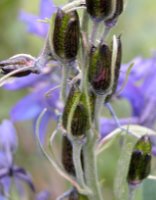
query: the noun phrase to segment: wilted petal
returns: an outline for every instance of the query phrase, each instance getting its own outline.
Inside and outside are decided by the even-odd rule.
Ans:
[[[13,124],[10,120],[3,120],[1,124],[0,125],[0,145],[2,149],[6,151],[6,150],[10,150],[12,152],[16,150],[18,145],[18,141],[17,137],[16,130]]]
[[[35,188],[31,177],[29,173],[27,172],[25,172],[27,171],[22,168],[19,168],[14,171],[16,179],[17,177],[18,179],[23,181],[28,184],[31,189],[31,190],[35,192]]]
[[[56,9],[55,5],[54,5],[52,0],[41,0],[40,7],[40,16],[42,19],[47,18],[51,18],[52,14],[56,11]]]
[[[36,200],[49,200],[50,198],[50,192],[46,191],[43,191],[38,194],[37,195],[35,199]]]
[[[48,29],[49,25],[45,23],[40,23],[42,22],[36,21],[40,19],[41,18],[31,14],[29,14],[23,11],[20,12],[20,17],[21,21],[23,21],[27,26],[27,31],[31,33],[36,34],[42,37],[45,37],[48,31]]]

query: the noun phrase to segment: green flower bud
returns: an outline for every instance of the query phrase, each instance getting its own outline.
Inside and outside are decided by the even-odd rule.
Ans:
[[[78,15],[76,11],[72,11],[68,13],[66,13],[60,9],[59,8],[56,14],[54,26],[53,41],[53,45],[54,51],[59,58],[65,60],[71,61],[75,59],[77,55],[79,45],[80,29],[79,23],[79,19]]]
[[[103,44],[104,45],[100,45],[97,49],[96,47],[92,47],[90,52],[89,59],[89,60],[88,79],[92,87],[96,94],[101,95],[103,95],[108,88],[110,84],[111,72],[111,51],[107,45]]]
[[[115,25],[119,16],[123,11],[124,5],[124,1],[122,0],[116,0],[115,5],[115,9],[113,13],[114,14],[110,16],[105,22],[106,26],[107,26],[111,27]]]
[[[121,40],[119,35],[117,42],[118,40],[118,44],[117,57],[116,62],[115,73],[115,77],[112,90],[111,94],[110,94],[107,96],[105,101],[108,102],[111,98],[112,96],[115,92],[117,87],[119,76],[120,69],[121,65],[122,53],[122,45]]]
[[[94,20],[99,21],[103,20],[107,18],[111,15],[112,12],[113,2],[112,0],[86,0],[86,3],[87,11],[91,16],[93,19]]]
[[[112,62],[112,46],[111,48],[109,47],[105,44],[101,45],[98,47],[92,47],[90,51],[89,60],[88,79],[94,91],[97,95],[103,95],[107,93],[109,89],[109,93],[106,98],[107,100],[108,101],[116,89],[119,76],[120,67],[121,63],[122,50],[121,46],[121,42],[120,37],[118,37],[117,42],[117,53],[115,63],[115,67],[113,72],[111,68]],[[111,80],[111,77],[113,73],[114,75],[114,80]],[[110,85],[112,85],[111,88],[112,89],[110,89]]]
[[[81,92],[78,86],[74,85],[71,89],[65,106],[62,118],[63,126],[66,130],[67,129],[69,117],[69,114],[73,105],[74,103],[75,105],[75,100],[79,94],[80,96],[80,97],[77,103],[73,116],[71,123],[71,134],[74,136],[80,136],[85,135],[86,132],[89,128],[89,114],[87,105],[86,98],[85,94]],[[93,115],[94,109],[95,94],[91,93],[89,95],[91,111],[92,119],[94,115],[94,113]]]
[[[132,153],[132,154],[130,162],[128,174],[127,179],[129,184],[133,185],[137,185],[138,184],[149,175],[151,167],[151,151],[152,147],[150,139],[148,135],[145,135],[141,137],[136,144]]]
[[[62,163],[65,170],[71,175],[75,176],[75,168],[73,163],[72,152],[73,152],[72,149],[72,145],[68,138],[65,136],[63,136],[62,141]]]

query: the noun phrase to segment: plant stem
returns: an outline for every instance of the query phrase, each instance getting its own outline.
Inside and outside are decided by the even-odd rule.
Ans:
[[[85,177],[87,186],[92,190],[92,194],[90,195],[88,195],[88,199],[91,200],[102,200],[102,195],[99,186],[98,182],[97,165],[95,153],[95,149],[96,139],[92,132],[93,131],[88,131],[87,136],[87,141],[83,148],[84,164]]]
[[[66,92],[68,77],[70,69],[69,68],[71,67],[66,64],[63,65],[62,66],[62,76],[61,83],[61,87],[60,100],[61,98],[62,102],[65,102],[66,98]]]

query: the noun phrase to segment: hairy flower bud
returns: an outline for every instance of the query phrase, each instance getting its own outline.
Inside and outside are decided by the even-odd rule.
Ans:
[[[77,103],[75,110],[73,114],[73,117],[71,121],[71,134],[74,136],[78,136],[85,135],[86,132],[89,128],[89,114],[86,99],[86,97],[84,93],[81,93],[81,92],[77,85],[76,87],[75,84],[71,89],[65,106],[62,119],[63,119],[63,126],[66,130],[67,129],[69,121],[69,115],[71,111],[73,105],[76,103],[75,100],[79,94],[80,96],[80,97]],[[93,118],[95,95],[92,93],[90,93],[89,96],[91,111],[92,118]]]
[[[115,25],[119,16],[123,11],[124,5],[124,0],[116,0],[115,3],[115,8],[113,13],[110,17],[105,20],[105,22],[106,26],[107,26],[111,27]]]
[[[106,19],[110,16],[112,12],[113,2],[112,0],[86,0],[86,3],[87,11],[91,16],[94,19],[92,20],[100,21]]]
[[[128,174],[127,179],[129,184],[133,185],[137,185],[138,184],[149,175],[151,166],[151,150],[152,148],[150,139],[148,135],[145,135],[141,137],[136,144],[132,153],[131,159],[130,162]]]
[[[65,170],[71,175],[75,176],[75,170],[73,162],[72,151],[73,153],[72,149],[72,145],[68,138],[65,136],[63,136],[62,141],[62,163]]]
[[[53,45],[54,51],[59,58],[61,59],[70,61],[75,59],[77,55],[79,44],[80,30],[79,23],[79,19],[78,15],[76,11],[72,11],[68,13],[65,13],[63,10],[59,9],[58,10],[56,14],[54,26],[53,41]]]
[[[21,68],[21,71],[16,73],[12,76],[19,77],[29,75],[31,73],[36,72],[33,69],[34,61],[35,63],[35,58],[29,55],[25,54],[19,54],[17,55],[16,55],[0,62],[0,67],[2,71],[3,74],[7,74],[14,71],[19,69],[20,70]],[[22,68],[27,67],[31,67],[32,65],[32,69],[31,70],[30,68],[25,70]]]
[[[120,66],[121,62],[121,45],[120,36],[117,40],[117,50],[116,55],[115,66],[116,67],[112,68],[112,57],[113,45],[111,45],[111,49],[108,45],[104,44],[103,44],[98,47],[92,47],[90,51],[89,60],[88,79],[94,91],[97,95],[105,95],[108,89],[110,89],[110,84],[111,86],[112,84],[111,90],[110,90],[108,96],[107,94],[108,99],[115,91],[117,86],[117,82],[119,77]],[[113,73],[114,74],[114,78],[112,81],[111,77]]]
[[[89,65],[88,76],[89,81],[96,94],[103,95],[109,86],[110,82],[111,72],[111,52],[108,46],[104,44],[98,47],[99,48],[93,47],[91,48],[90,55]]]
[[[120,37],[120,35],[117,39],[118,44],[117,55],[115,70],[115,76],[113,85],[111,94],[110,94],[107,96],[105,101],[108,102],[111,98],[112,96],[115,92],[117,87],[119,76],[120,69],[121,65],[122,55],[122,45]]]

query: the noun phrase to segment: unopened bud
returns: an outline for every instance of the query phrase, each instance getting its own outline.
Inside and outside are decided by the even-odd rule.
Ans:
[[[79,94],[80,96],[80,97],[77,103],[75,110],[73,114],[73,117],[71,121],[71,125],[70,130],[71,128],[71,134],[74,136],[80,136],[85,135],[86,132],[89,128],[89,120],[90,118],[85,94],[81,92],[78,86],[73,86],[71,89],[68,97],[66,103],[64,110],[62,120],[63,118],[63,126],[66,130],[68,128],[69,118],[69,113],[71,112],[72,106],[76,103],[75,100]],[[94,107],[95,96],[92,92],[91,94],[90,92],[89,97],[91,112],[92,117],[93,117]]]
[[[96,94],[101,95],[103,95],[108,88],[110,84],[111,72],[111,52],[108,46],[104,44],[97,48],[92,46],[89,57],[89,61],[88,78],[90,83],[92,87]]]
[[[93,19],[94,20],[99,21],[107,19],[111,14],[112,13],[113,5],[113,0],[86,0],[86,5],[88,13],[90,14]]]
[[[54,26],[53,41],[53,45],[54,51],[59,58],[65,60],[71,61],[75,59],[77,55],[79,44],[80,30],[79,19],[78,15],[76,11],[72,11],[68,13],[65,13],[63,10],[59,9],[58,10],[56,14]]]
[[[128,174],[127,179],[129,184],[134,185],[138,185],[144,179],[149,175],[151,167],[151,151],[152,147],[151,142],[148,135],[145,135],[141,137],[136,144],[132,153],[132,154],[130,162]]]
[[[73,155],[72,145],[68,138],[65,136],[63,136],[62,141],[62,163],[65,170],[71,175],[75,176],[75,170],[73,162],[73,158],[72,153]]]
[[[114,81],[111,94],[110,94],[107,96],[105,101],[108,102],[111,98],[114,93],[115,93],[117,86],[119,77],[121,64],[122,56],[122,45],[121,41],[120,36],[117,38],[118,46],[117,53],[117,57],[115,67],[115,74]]]
[[[21,68],[21,71],[16,73],[12,76],[19,77],[29,75],[31,73],[36,72],[33,69],[34,64],[35,60],[35,58],[29,55],[25,54],[19,54],[17,55],[16,55],[0,62],[0,67],[2,71],[3,74],[7,74],[16,70],[20,70]],[[26,67],[31,67],[28,69],[24,69],[26,70],[22,69]]]
[[[124,5],[124,0],[116,0],[115,3],[115,7],[114,11],[110,17],[106,20],[105,21],[106,26],[107,26],[111,27],[115,25],[119,16],[123,11]]]

